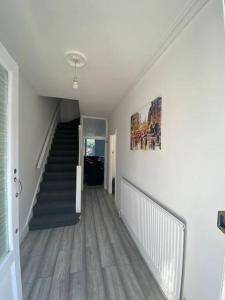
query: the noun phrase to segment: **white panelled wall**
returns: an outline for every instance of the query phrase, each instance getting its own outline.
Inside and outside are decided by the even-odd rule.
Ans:
[[[140,81],[121,102],[110,116],[109,121],[109,135],[117,129],[117,205],[120,209],[121,176],[125,177],[184,219],[187,225],[186,249],[184,270],[183,297],[188,300],[219,300],[223,270],[223,262],[225,254],[225,236],[217,228],[217,210],[225,210],[224,168],[225,164],[225,41],[222,0],[211,0],[199,13],[148,72],[144,75]],[[130,116],[144,105],[158,96],[162,96],[162,150],[157,152],[149,151],[129,151]]]

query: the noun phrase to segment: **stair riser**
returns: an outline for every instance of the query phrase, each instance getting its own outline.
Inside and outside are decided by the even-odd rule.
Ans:
[[[31,224],[30,223],[29,228],[31,231],[36,230],[46,229],[53,228],[68,226],[71,226],[77,224],[79,221],[79,219],[73,219],[75,220],[70,220],[62,222],[57,222],[53,221],[55,222],[43,223],[45,224],[41,223],[36,225],[37,224],[33,225]]]
[[[49,182],[54,181],[59,181],[72,180],[76,182],[76,174],[75,172],[71,174],[61,173],[48,173],[44,174],[43,179],[43,181],[48,181],[46,182],[51,181]]]
[[[45,170],[49,172],[58,172],[62,171],[62,172],[66,171],[64,172],[71,171],[75,171],[76,169],[76,165],[67,164],[69,165],[63,164],[56,164],[58,165],[53,164],[50,164],[46,165],[46,166]]]
[[[37,201],[40,202],[48,202],[50,203],[56,201],[68,201],[75,202],[75,192],[71,193],[68,193],[63,195],[60,193],[48,193],[44,192],[46,193],[40,193],[37,197]]]
[[[75,204],[74,206],[70,205],[72,206],[64,207],[65,208],[55,207],[57,208],[52,207],[48,209],[48,208],[34,207],[33,211],[33,215],[35,216],[50,215],[58,214],[71,213],[75,213]]]
[[[60,182],[56,183],[52,183],[44,182],[41,184],[40,189],[41,192],[56,191],[76,191],[76,185],[74,180],[74,183],[68,184],[64,184]]]

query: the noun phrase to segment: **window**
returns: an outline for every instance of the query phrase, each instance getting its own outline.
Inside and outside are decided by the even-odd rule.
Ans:
[[[93,139],[86,139],[85,142],[85,155],[88,156],[94,156],[95,154],[95,140]]]
[[[93,156],[104,157],[105,147],[105,142],[104,140],[86,139],[85,142],[85,156]]]
[[[105,137],[106,135],[106,120],[102,119],[90,118],[84,117],[83,120],[83,136],[88,137]]]

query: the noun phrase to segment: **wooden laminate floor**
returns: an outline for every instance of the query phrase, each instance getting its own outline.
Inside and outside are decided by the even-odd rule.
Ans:
[[[83,209],[81,222],[74,226],[45,230],[34,231],[30,232],[24,241],[21,246],[21,261],[23,292],[24,300],[65,300],[69,299],[80,300],[102,300],[106,299],[113,300],[140,300],[144,299],[153,300],[164,300],[164,298],[152,277],[147,267],[141,257],[133,241],[123,223],[117,215],[112,198],[101,188],[85,188],[83,196]]]

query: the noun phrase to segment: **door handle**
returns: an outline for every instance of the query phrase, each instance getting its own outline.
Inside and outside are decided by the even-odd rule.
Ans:
[[[19,179],[15,177],[14,176],[14,181],[16,184],[17,182],[19,186],[19,190],[16,194],[16,198],[17,197],[21,194],[23,189],[22,182],[19,180],[21,179]]]

